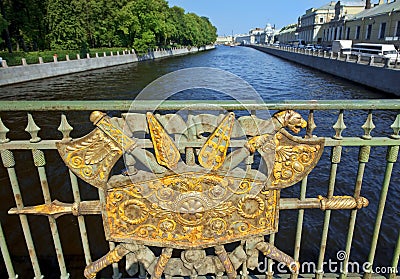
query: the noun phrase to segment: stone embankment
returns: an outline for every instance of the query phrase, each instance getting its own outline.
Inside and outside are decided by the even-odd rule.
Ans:
[[[302,49],[298,49],[289,47],[277,47],[267,46],[251,45],[249,46],[263,52],[297,63],[355,82],[384,92],[394,94],[400,97],[400,64],[391,64],[387,58],[385,61],[379,61],[370,58],[363,60],[361,56],[341,55],[320,51],[310,51]]]
[[[216,48],[211,44],[210,46],[198,47],[189,47],[166,49],[158,49],[150,52],[142,56],[137,56],[133,50],[132,51],[128,50],[121,53],[112,53],[109,57],[104,53],[99,55],[97,52],[95,57],[90,57],[89,55],[83,59],[77,55],[77,59],[72,60],[71,61],[67,55],[67,61],[57,61],[57,57],[54,57],[54,62],[44,63],[39,58],[39,64],[26,65],[26,61],[23,60],[21,66],[16,66],[8,67],[5,60],[0,70],[0,86],[10,85],[12,84],[41,79],[70,74],[80,72],[109,67],[141,61],[157,59],[170,57],[189,54]]]

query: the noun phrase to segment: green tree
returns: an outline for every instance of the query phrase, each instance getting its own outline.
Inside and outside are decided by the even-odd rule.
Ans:
[[[134,39],[141,33],[142,27],[139,21],[138,15],[135,10],[135,3],[131,1],[118,12],[117,15],[118,22],[121,22],[117,29],[117,33],[121,43],[125,46],[132,46]]]
[[[150,49],[155,48],[156,44],[155,45],[156,38],[155,34],[150,30],[147,30],[141,34],[139,38],[135,38],[135,40],[133,46],[139,53],[144,53],[148,51]]]
[[[88,48],[87,31],[85,27],[87,23],[86,10],[86,1],[74,0],[50,0],[47,9],[47,17],[49,32],[47,36],[50,43],[50,47],[55,50],[62,49],[84,50]]]
[[[184,20],[185,12],[183,8],[175,6],[173,6],[169,11],[169,15],[168,20],[170,24],[175,27],[172,29],[171,38],[172,42],[182,45],[184,40],[186,26]]]
[[[175,6],[170,8],[166,0],[116,0],[112,1],[106,0],[0,0],[0,29],[2,36],[0,43],[11,52],[14,46],[18,51],[21,47],[24,51],[42,49],[52,49],[85,50],[90,47],[135,47],[140,53],[157,46],[167,46],[171,44],[190,45],[203,45],[214,41],[216,36],[216,30],[207,18],[198,16],[193,13],[186,14],[183,9]]]
[[[0,13],[0,33],[3,33],[6,29],[8,25],[8,22],[4,19],[2,15]],[[0,43],[3,43],[4,41],[1,36],[0,38]]]
[[[201,16],[202,24],[202,25],[204,29],[202,32],[204,32],[205,36],[205,44],[211,44],[215,42],[217,37],[217,28],[214,26],[212,24],[209,19],[209,18],[203,16],[202,18]]]
[[[186,45],[196,46],[199,45],[199,41],[200,27],[198,20],[198,16],[196,14],[192,13],[188,13],[184,15],[185,28],[184,39],[183,43]]]

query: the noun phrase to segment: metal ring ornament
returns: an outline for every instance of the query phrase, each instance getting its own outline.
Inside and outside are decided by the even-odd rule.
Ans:
[[[243,197],[239,200],[238,207],[238,213],[244,218],[248,218],[253,219],[260,215],[264,210],[265,208],[265,204],[263,200],[260,197],[251,195],[246,195],[248,196]],[[246,213],[243,208],[243,207],[249,200],[253,200],[257,202],[258,204],[258,206],[257,210],[253,213]]]

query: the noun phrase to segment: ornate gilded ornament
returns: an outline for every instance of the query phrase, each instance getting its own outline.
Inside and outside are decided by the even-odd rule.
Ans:
[[[92,113],[90,119],[97,127],[85,137],[69,142],[58,142],[57,147],[67,166],[83,180],[103,190],[106,198],[104,204],[99,201],[87,201],[68,205],[57,201],[37,206],[11,209],[9,214],[38,214],[57,217],[67,214],[81,215],[102,213],[106,239],[121,244],[98,260],[87,266],[84,273],[86,278],[95,278],[97,272],[127,255],[127,264],[140,261],[153,278],[160,278],[164,273],[167,279],[174,275],[190,276],[205,275],[211,272],[221,278],[224,271],[230,279],[237,277],[236,270],[243,264],[250,268],[256,268],[259,252],[287,264],[294,273],[298,270],[298,263],[293,264],[293,259],[272,245],[265,242],[263,236],[278,231],[280,189],[293,185],[303,179],[316,165],[323,151],[325,139],[319,138],[304,139],[290,135],[284,127],[296,133],[306,126],[306,121],[296,112],[289,110],[276,113],[270,120],[258,120],[250,123],[259,123],[261,127],[248,127],[263,134],[250,133],[253,137],[227,155],[231,145],[233,128],[236,122],[234,113],[228,113],[212,132],[202,146],[190,147],[193,158],[197,147],[199,165],[191,166],[180,161],[180,150],[152,113],[146,114],[149,133],[154,150],[154,155],[123,133],[116,121],[97,111]],[[329,209],[359,209],[368,205],[368,201],[362,197],[356,198],[344,196],[327,198],[321,197],[304,201],[298,207]],[[148,168],[131,172],[127,175],[115,175],[108,179],[111,169],[125,151]],[[248,165],[246,170],[238,166],[256,151],[260,153],[268,168],[268,175]],[[240,245],[228,254],[223,245],[240,240]],[[157,258],[147,246],[163,247],[162,252]],[[184,249],[180,258],[171,258],[173,249]],[[206,255],[204,248],[214,247],[216,255]]]
[[[115,176],[111,178],[107,193],[105,217],[107,221],[105,225],[107,238],[117,242],[132,243],[136,241],[151,246],[164,246],[182,249],[195,248],[204,248],[239,240],[246,236],[266,234],[277,231],[277,204],[279,195],[277,190],[260,192],[264,182],[252,180],[206,174],[187,173],[180,175],[174,175],[163,179],[169,184],[158,184],[159,188],[171,187],[175,194],[168,200],[157,200],[159,189],[154,186],[154,181],[145,181],[140,184],[129,184],[129,178],[121,176]],[[222,192],[229,193],[229,200],[223,195],[218,199],[214,196],[210,197],[209,190],[215,189],[215,185],[209,181],[219,182],[218,187],[223,188]],[[113,183],[121,184],[121,179],[126,181],[126,186],[118,187]],[[246,191],[237,191],[242,184],[246,185]],[[192,176],[191,183],[184,183]],[[221,180],[230,182],[221,183]],[[255,192],[259,194],[247,194]],[[148,185],[152,185],[151,189]]]

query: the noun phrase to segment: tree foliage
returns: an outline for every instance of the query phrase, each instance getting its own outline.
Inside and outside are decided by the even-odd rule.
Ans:
[[[7,28],[8,24],[8,22],[4,19],[2,15],[0,13],[0,33],[1,33]],[[0,43],[4,43],[4,41],[0,36]]]
[[[117,0],[113,1],[105,0],[0,0],[0,30],[1,34],[0,45],[2,49],[8,48],[10,52],[21,48],[25,51],[32,50],[85,50],[89,48],[110,47],[133,47],[139,52],[145,52],[149,49],[157,46],[166,47],[173,45],[186,45],[199,46],[212,43],[216,40],[216,29],[207,17],[201,17],[193,13],[187,13],[180,7],[169,7],[167,0]]]

